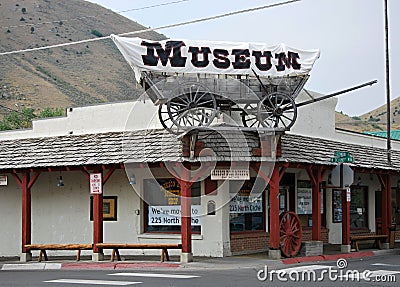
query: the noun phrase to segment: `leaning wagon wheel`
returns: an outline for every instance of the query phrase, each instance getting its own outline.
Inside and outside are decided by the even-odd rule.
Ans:
[[[296,256],[299,252],[301,248],[302,236],[302,232],[301,223],[299,218],[296,213],[292,212],[283,212],[280,217],[280,247],[282,254],[286,257],[291,257]]]
[[[294,124],[297,117],[297,109],[293,98],[286,94],[279,92],[275,92],[270,94],[265,97],[259,102],[258,107],[258,111],[257,116],[258,120],[264,127],[275,128],[283,128],[287,130]]]
[[[258,128],[263,127],[263,126],[259,120],[258,122],[257,109],[257,104],[246,104],[243,108],[241,115],[242,122],[244,127]]]
[[[166,104],[166,110],[173,125],[179,129],[184,129],[189,127],[202,126],[209,126],[216,116],[218,111],[215,97],[206,86],[196,82],[186,82],[179,85],[177,89],[173,92],[176,96],[168,100]],[[167,120],[163,119],[165,124]]]

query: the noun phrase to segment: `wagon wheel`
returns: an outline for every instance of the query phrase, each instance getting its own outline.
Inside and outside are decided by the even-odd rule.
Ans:
[[[209,126],[216,116],[218,111],[215,97],[208,88],[196,82],[186,82],[179,85],[177,89],[174,91],[175,97],[169,99],[166,105],[166,110],[173,125],[179,129],[184,129],[189,127],[202,126]],[[164,118],[164,124],[167,122]]]
[[[258,106],[258,110],[257,117],[260,122],[264,127],[277,128],[283,128],[287,130],[294,124],[297,117],[297,109],[294,101],[292,97],[286,94],[279,92],[275,92],[270,94],[265,97],[259,102]]]
[[[260,121],[258,121],[257,112],[257,104],[246,104],[243,108],[241,115],[242,122],[244,127],[249,127],[258,128],[263,127]]]
[[[280,247],[282,254],[286,257],[292,257],[298,254],[300,250],[301,246],[302,238],[302,232],[301,223],[299,218],[296,213],[292,212],[283,212],[280,217]]]
[[[160,105],[159,106],[158,113],[159,119],[162,125],[168,132],[172,133],[179,134],[180,130],[179,132],[178,126],[177,128],[174,123],[169,116],[169,114],[167,108],[167,104],[162,104]]]

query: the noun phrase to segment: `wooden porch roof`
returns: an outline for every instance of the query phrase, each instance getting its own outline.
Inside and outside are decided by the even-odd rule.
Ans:
[[[258,134],[251,132],[227,131],[222,137],[221,134],[203,131],[199,132],[198,139],[204,143],[204,147],[214,150],[214,155],[199,157],[191,160],[183,154],[185,142],[173,135],[163,130],[150,130],[148,131],[114,132],[79,135],[72,135],[0,141],[0,170],[59,167],[71,166],[99,165],[119,164],[127,162],[143,162],[151,163],[172,161],[226,161],[259,161],[268,159],[253,155],[252,149],[260,146],[260,140]],[[281,156],[276,161],[281,162],[307,164],[336,165],[329,161],[335,151],[348,151],[354,156],[353,166],[360,168],[400,171],[400,151],[392,151],[393,165],[389,165],[386,160],[386,153],[385,149],[297,135],[284,133],[281,137]]]

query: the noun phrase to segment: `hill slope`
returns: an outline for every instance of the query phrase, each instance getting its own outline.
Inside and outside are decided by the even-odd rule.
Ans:
[[[21,54],[0,56],[0,105],[19,110],[23,107],[27,107],[40,110],[46,107],[62,107],[79,106],[101,102],[111,102],[132,99],[142,92],[136,88],[133,72],[111,40],[109,39],[94,42],[25,53]],[[105,8],[95,4],[81,0],[70,0],[66,1],[58,0],[1,0],[0,5],[0,52],[31,48],[82,40],[99,36],[141,30],[145,27]],[[163,35],[153,32],[149,32],[136,35],[143,38],[156,39],[166,39]],[[2,115],[8,110],[0,108]]]

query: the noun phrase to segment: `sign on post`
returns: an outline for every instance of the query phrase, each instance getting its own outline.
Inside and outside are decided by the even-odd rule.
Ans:
[[[353,157],[350,153],[351,152],[341,151],[334,151],[334,157],[330,159],[330,162],[343,163],[352,163],[354,162],[354,158]]]
[[[331,181],[333,185],[338,187],[343,188],[350,186],[354,181],[354,172],[349,165],[344,164],[340,163],[332,170],[331,177]]]
[[[102,174],[100,173],[91,173],[90,176],[90,194],[102,194]]]

